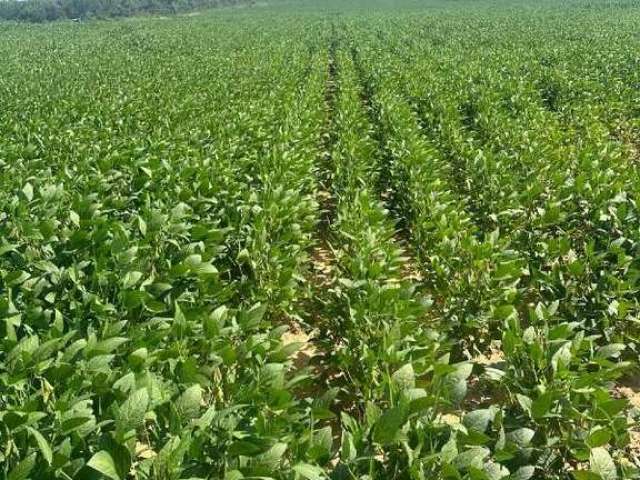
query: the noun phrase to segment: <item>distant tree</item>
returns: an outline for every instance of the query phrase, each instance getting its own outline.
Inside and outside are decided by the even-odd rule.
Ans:
[[[0,0],[0,20],[14,20],[30,22],[43,22],[61,19],[82,19],[90,17],[102,18],[127,16],[139,13],[158,13],[173,14],[198,8],[212,7],[242,3],[251,3],[250,0]]]

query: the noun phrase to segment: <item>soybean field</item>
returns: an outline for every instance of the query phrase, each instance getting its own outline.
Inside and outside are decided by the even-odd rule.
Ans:
[[[0,22],[0,479],[285,480],[619,480],[640,478],[640,5],[632,0],[375,0],[274,0],[187,14],[40,24]]]

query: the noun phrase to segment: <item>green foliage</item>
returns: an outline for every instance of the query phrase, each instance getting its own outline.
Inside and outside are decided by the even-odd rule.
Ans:
[[[252,4],[237,0],[2,0],[0,4],[0,20],[13,20],[39,23],[58,20],[71,19],[77,21],[95,18],[103,18],[119,17],[146,14],[161,14],[165,15],[205,8]]]
[[[638,8],[630,3],[572,3],[409,2],[397,6],[381,0],[374,4],[276,3],[261,9],[230,9],[197,16],[35,26],[0,24],[0,269],[0,478],[11,479],[322,479],[605,480],[638,478],[638,412],[619,384],[637,371],[638,301],[638,98]],[[108,5],[126,15],[139,7]]]

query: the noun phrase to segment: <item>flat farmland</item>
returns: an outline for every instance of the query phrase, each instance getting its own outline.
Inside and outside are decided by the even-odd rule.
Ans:
[[[441,0],[389,2],[276,1],[187,14],[39,24],[0,22],[0,478],[10,480],[70,479],[481,480],[619,480],[640,478],[640,295],[640,4],[632,1],[571,1]]]

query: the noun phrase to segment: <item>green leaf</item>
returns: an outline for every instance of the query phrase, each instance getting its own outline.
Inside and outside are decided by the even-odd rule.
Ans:
[[[246,312],[242,312],[243,325],[247,328],[253,328],[257,326],[262,320],[266,312],[267,308],[267,304],[261,304],[259,303],[254,305],[248,310]]]
[[[299,475],[303,478],[309,480],[322,480],[325,478],[323,470],[320,467],[305,463],[299,463],[293,466],[293,470]]]
[[[606,401],[599,405],[600,408],[610,416],[615,416],[627,407],[629,402],[627,399],[621,398],[623,399],[615,399]]]
[[[518,447],[523,448],[527,447],[530,443],[535,434],[535,431],[528,428],[523,428],[507,433],[507,439],[512,442],[516,444]]]
[[[516,394],[516,399],[517,397],[518,402],[523,410],[524,411],[531,415],[532,406],[533,402],[532,402],[531,398],[521,394]]]
[[[457,457],[458,453],[457,445],[455,440],[452,436],[442,448],[440,453],[441,459],[443,463],[449,463],[453,461]]]
[[[230,470],[232,471],[228,471],[225,475],[224,480],[240,480],[245,478],[243,474],[238,470]]]
[[[53,454],[50,445],[40,432],[31,427],[27,427],[27,429],[34,438],[43,456],[48,464],[51,465],[53,457]]]
[[[131,394],[127,400],[125,400],[118,410],[116,418],[116,427],[119,433],[123,433],[129,430],[137,428],[142,425],[149,403],[149,396],[146,388],[141,388]]]
[[[146,236],[147,230],[147,225],[143,218],[139,216],[137,217],[138,223],[138,227],[140,232],[143,237]]]
[[[190,387],[182,393],[175,403],[176,408],[182,420],[189,420],[198,417],[202,400],[203,391],[200,385],[197,384]]]
[[[257,457],[256,462],[272,471],[277,471],[279,467],[282,458],[287,449],[287,444],[281,442],[277,443],[273,446],[266,452]]]
[[[148,357],[148,350],[145,346],[141,348],[137,349],[129,354],[128,359],[130,364],[135,367],[138,367],[144,364]]]
[[[434,405],[436,401],[434,398],[426,396],[426,391],[425,394],[421,396],[417,396],[411,399],[410,398],[408,410],[410,415],[417,414],[422,414],[428,412],[430,408]]]
[[[27,200],[27,201],[31,202],[33,199],[34,193],[32,185],[28,182],[22,187],[22,192]]]
[[[129,289],[135,286],[143,276],[142,272],[136,271],[131,271],[126,273],[122,281],[123,288]]]
[[[93,455],[93,456],[87,463],[88,466],[99,472],[105,476],[113,480],[122,480],[117,470],[116,465],[112,457],[109,452],[102,450]]]
[[[354,435],[348,431],[343,430],[340,445],[340,456],[342,461],[351,462],[357,457],[357,448],[354,441]]]
[[[611,434],[609,430],[605,428],[600,428],[591,432],[588,437],[587,443],[589,447],[593,448],[602,446],[608,443],[611,438]]]
[[[509,470],[504,466],[494,462],[490,461],[485,463],[483,467],[483,476],[489,480],[500,480],[509,477]]]
[[[571,349],[571,344],[572,343],[568,342],[563,345],[553,354],[551,361],[554,372],[557,372],[567,368],[571,361],[572,356]]]
[[[576,470],[572,472],[573,477],[577,480],[602,480],[602,477],[599,475],[590,471],[584,470]]]
[[[385,412],[382,415],[377,421],[374,427],[373,436],[373,441],[384,445],[392,443],[397,440],[399,432],[407,420],[407,413],[406,409],[400,406],[396,406]]]
[[[462,470],[467,469],[471,467],[479,469],[482,469],[484,459],[490,454],[489,450],[483,447],[474,447],[472,448],[460,453],[454,460],[454,464],[458,469]]]
[[[450,366],[456,370],[445,375],[444,384],[445,395],[450,399],[452,403],[457,404],[461,402],[465,398],[468,389],[467,384],[467,380],[472,372],[473,364],[466,362]]]
[[[194,420],[193,423],[194,425],[203,430],[208,428],[211,424],[215,417],[216,413],[215,407],[209,407],[205,413],[199,418]]]
[[[233,442],[228,449],[228,455],[233,456],[255,456],[264,452],[263,446],[257,443],[251,441],[243,440]]]
[[[219,273],[216,267],[210,263],[206,262],[203,262],[193,268],[193,273],[199,276],[206,276],[215,275]]]
[[[330,426],[327,426],[314,432],[313,439],[313,443],[320,446],[328,452],[330,452],[333,444],[332,430]]]
[[[91,356],[95,355],[111,353],[112,352],[125,343],[129,342],[129,339],[122,337],[114,337],[102,341],[97,343],[89,350],[88,350],[91,354]]]
[[[157,468],[161,471],[172,471],[177,473],[168,478],[177,478],[179,477],[178,473],[183,462],[183,458],[191,443],[189,432],[180,436],[173,437],[163,446],[158,454],[154,459],[155,468]]]
[[[29,476],[35,465],[36,461],[36,455],[37,454],[33,453],[21,461],[10,471],[8,475],[7,480],[26,480]]]
[[[392,378],[393,382],[402,390],[410,389],[415,387],[415,373],[412,364],[408,363],[393,373]]]
[[[576,480],[602,480],[602,477],[596,473],[591,472],[587,470],[575,470],[571,473]]]
[[[549,411],[551,407],[553,400],[552,396],[548,391],[538,397],[532,402],[531,409],[532,418],[539,419],[545,416]]]
[[[622,352],[626,349],[626,345],[617,343],[618,344],[611,344],[600,347],[597,351],[596,356],[600,358],[619,358]]]
[[[604,480],[617,480],[618,478],[617,470],[614,462],[607,450],[601,447],[598,447],[591,450],[590,458],[589,462],[591,471],[599,475]]]
[[[509,480],[528,480],[534,476],[535,472],[535,466],[523,466],[510,475]]]
[[[468,413],[464,416],[463,423],[466,427],[472,430],[483,433],[487,430],[489,424],[495,416],[496,411],[492,407],[487,409],[482,409],[473,411]]]
[[[71,210],[69,212],[69,218],[72,223],[77,227],[80,227],[80,218],[78,214],[75,211]]]
[[[211,339],[218,335],[226,320],[228,314],[228,310],[226,306],[220,306],[214,310],[211,314],[203,319],[203,327],[207,338]]]

